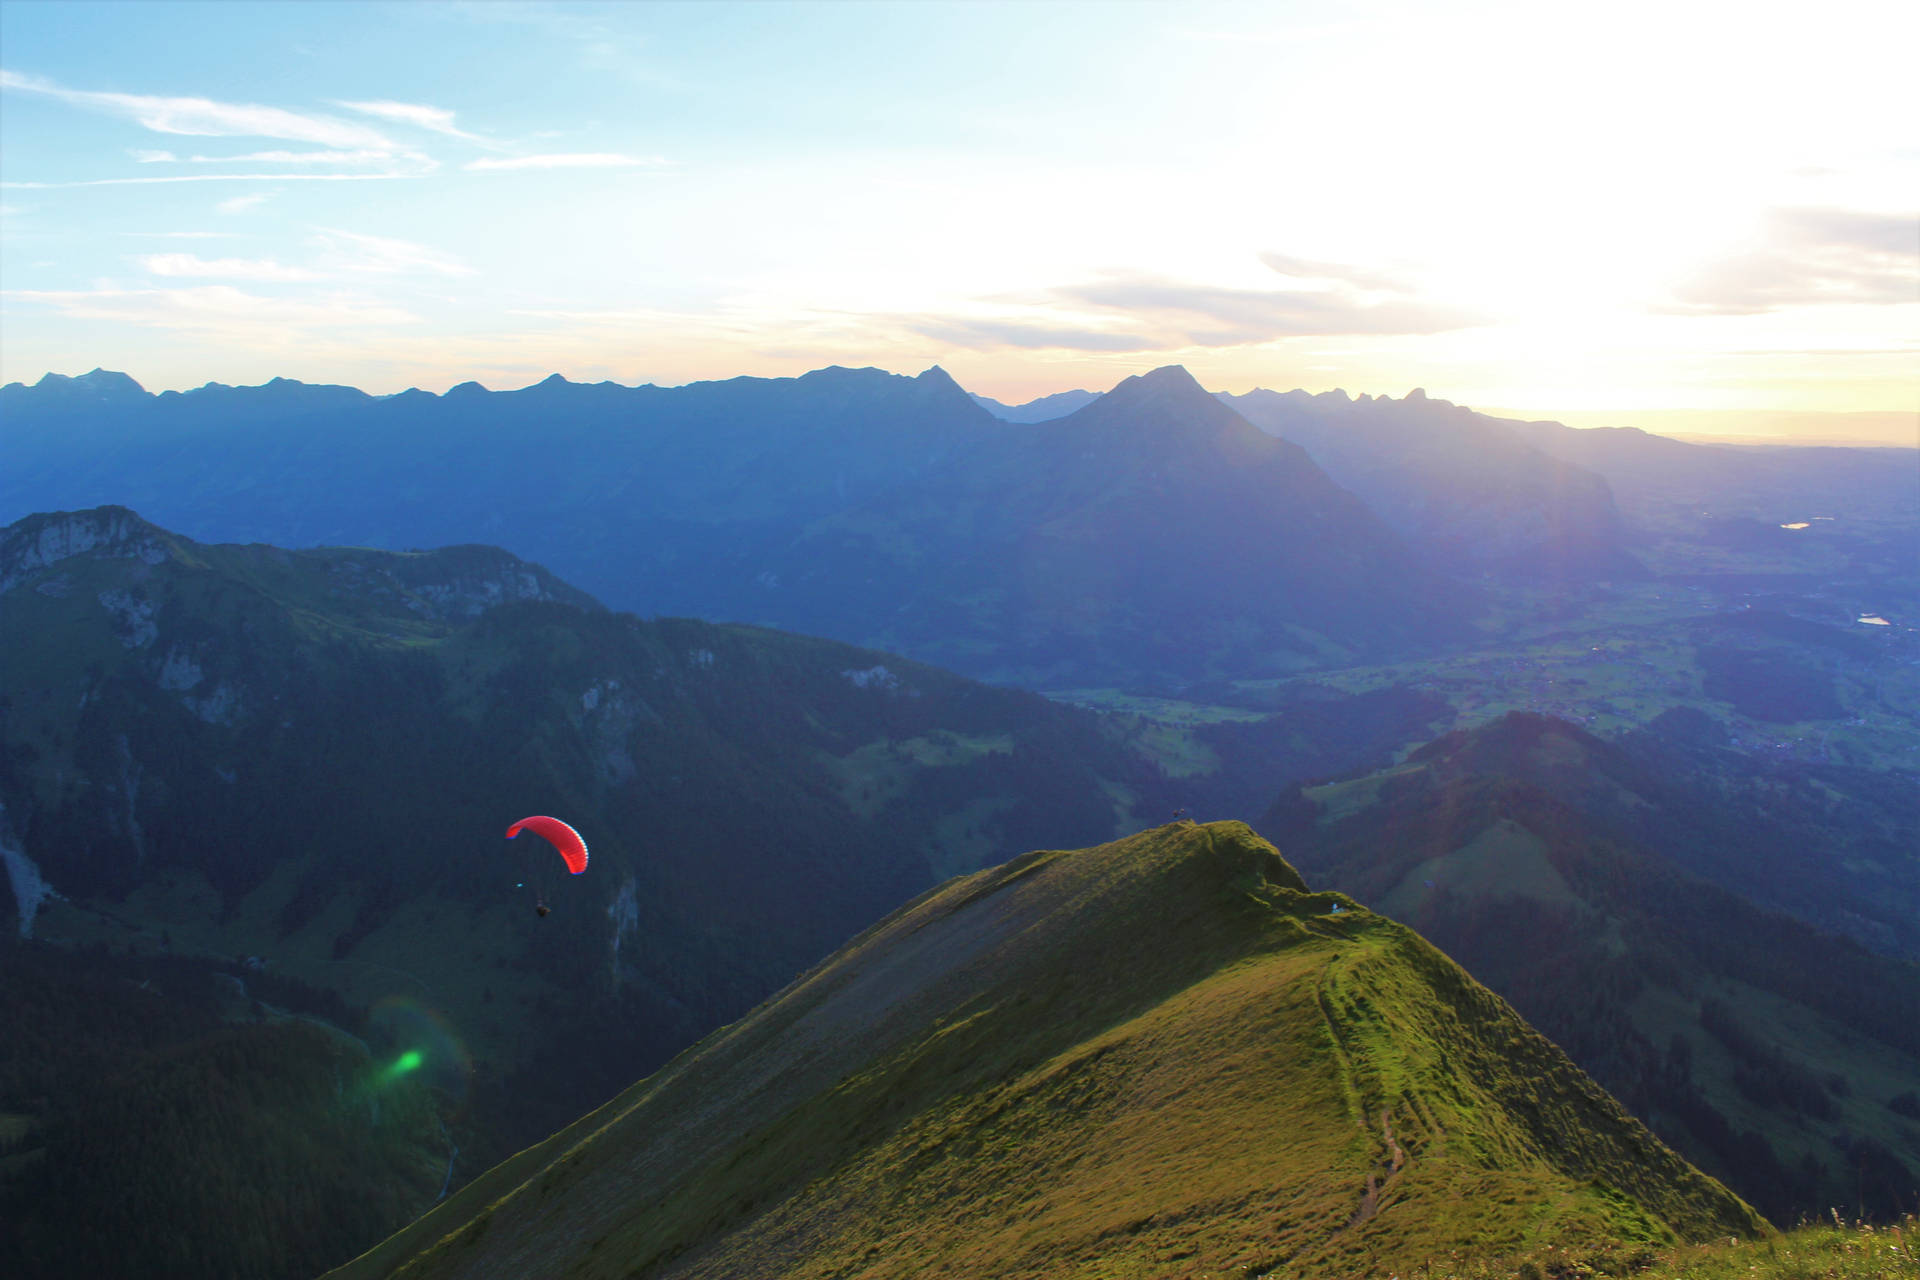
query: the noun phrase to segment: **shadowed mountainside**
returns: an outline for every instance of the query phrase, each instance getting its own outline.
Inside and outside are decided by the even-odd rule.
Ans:
[[[1837,875],[1836,865],[1865,853],[1795,843],[1811,831],[1792,822],[1791,791],[1765,780],[1756,792],[1774,818],[1744,809],[1737,788],[1641,741],[1609,745],[1564,722],[1518,712],[1490,725],[1445,736],[1391,769],[1306,788],[1285,799],[1260,823],[1309,874],[1411,924],[1501,994],[1673,1145],[1782,1224],[1841,1205],[1891,1221],[1920,1195],[1920,1126],[1909,1111],[1920,1062],[1920,968],[1757,905],[1763,891]],[[1884,818],[1907,823],[1905,837],[1890,831],[1880,856],[1912,859],[1915,807],[1887,808]],[[1831,789],[1813,777],[1799,785],[1822,800]],[[1803,897],[1799,904],[1817,917],[1833,911]],[[1695,877],[1718,873],[1726,888]]]
[[[1408,543],[1325,475],[1301,449],[1265,434],[1205,392],[1182,368],[1168,367],[1127,380],[1069,417],[1004,433],[957,465],[930,471],[808,531],[776,571],[826,611],[798,619],[801,629],[820,629],[832,617],[855,617],[885,645],[1018,683],[1051,687],[1084,679],[1123,684],[1169,672],[1189,679],[1281,673],[1361,653],[1380,653],[1454,633],[1475,597],[1466,589],[1443,590]]]
[[[193,1183],[160,1170],[220,1167],[302,1205],[292,1158],[266,1172],[220,1142],[254,1124],[289,1135],[336,1123],[288,1057],[278,1017],[316,1014],[392,1054],[421,1049],[449,1130],[424,1117],[431,1178],[420,1171],[418,1134],[405,1134],[383,1210],[357,1241],[281,1223],[314,1271],[394,1226],[394,1196],[416,1213],[438,1187],[553,1131],[789,980],[857,930],[936,881],[1034,846],[1102,840],[1170,808],[1159,772],[1099,715],[850,646],[745,627],[616,615],[539,568],[488,546],[420,553],[196,544],[118,508],[31,517],[0,533],[0,910],[0,998],[38,972],[56,998],[28,1001],[0,1062],[0,1206],[9,1214],[72,1213],[105,1194],[149,1194],[148,1241],[125,1240],[125,1257],[160,1258],[183,1195],[206,1227],[196,1275],[239,1274],[258,1227],[218,1213],[220,1178]],[[197,1166],[167,1165],[177,1151],[124,1145],[112,1161],[56,1166],[51,1154],[109,1107],[118,1075],[163,1082],[224,1075],[229,1061],[259,1060],[244,1126],[207,1125]],[[576,879],[531,838],[503,842],[507,823],[539,811],[564,815],[588,836],[593,864]],[[121,984],[167,1010],[148,1036],[85,993]],[[402,1001],[416,1039],[368,1026]],[[9,888],[17,865],[36,900],[24,908]],[[214,1034],[238,1036],[239,1048],[223,1058]],[[366,1069],[364,1044],[341,1053]],[[50,1226],[35,1241],[77,1238]],[[90,957],[62,967],[60,947]]]
[[[1278,854],[1241,824],[1175,824],[1080,852],[1039,852],[949,883],[886,918],[768,1003],[549,1141],[520,1154],[335,1276],[674,1275],[909,1276],[940,1268],[999,1277],[1163,1275],[1170,1270],[1301,1276],[1377,1275],[1443,1256],[1510,1259],[1543,1245],[1601,1247],[1758,1231],[1762,1224],[1742,1202],[1674,1156],[1499,1000],[1415,934],[1334,894],[1312,894]]]
[[[1359,496],[1398,530],[1433,550],[1442,564],[1474,566],[1550,582],[1642,577],[1645,571],[1623,547],[1621,524],[1607,482],[1591,470],[1543,451],[1500,422],[1416,390],[1401,400],[1363,395],[1354,400],[1339,390],[1316,395],[1258,389],[1244,395],[1220,397],[1263,430],[1302,446],[1333,479]]]

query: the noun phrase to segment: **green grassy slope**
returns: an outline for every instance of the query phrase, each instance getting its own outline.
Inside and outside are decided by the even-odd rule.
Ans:
[[[557,1138],[495,1170],[336,1276],[913,1276],[1370,1275],[1437,1257],[1515,1258],[1548,1245],[1605,1247],[1754,1232],[1762,1225],[1745,1205],[1667,1150],[1500,1001],[1414,933],[1335,894],[1312,893],[1276,852],[1241,823],[1176,824],[1085,851],[1036,853],[946,884],[887,918],[748,1017],[716,1033]]]

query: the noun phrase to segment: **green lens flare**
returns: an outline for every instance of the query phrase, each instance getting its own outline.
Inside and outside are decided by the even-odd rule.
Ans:
[[[419,1069],[424,1063],[424,1056],[419,1050],[409,1050],[404,1052],[384,1070],[383,1079],[388,1082]]]

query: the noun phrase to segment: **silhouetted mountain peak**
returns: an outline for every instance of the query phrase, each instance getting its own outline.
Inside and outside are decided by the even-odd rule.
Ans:
[[[490,394],[488,389],[477,381],[469,380],[451,387],[445,394],[446,399],[461,398]]]
[[[1201,422],[1216,428],[1226,421],[1241,422],[1238,414],[1205,391],[1184,367],[1174,365],[1126,378],[1104,395],[1072,415],[1065,421],[1112,424],[1181,426]]]
[[[76,377],[49,372],[31,386],[18,382],[7,384],[0,392],[6,401],[31,402],[39,406],[59,405],[91,408],[105,404],[149,400],[152,395],[127,374],[97,368]]]
[[[928,402],[944,405],[964,405],[970,410],[984,407],[979,405],[944,368],[934,365],[913,378],[912,383],[917,395]]]
[[[951,385],[958,389],[958,384],[944,368],[935,364],[916,376],[916,381],[924,383],[930,386],[938,386]]]
[[[1181,364],[1159,367],[1147,373],[1127,377],[1106,394],[1124,404],[1130,397],[1163,396],[1189,394],[1205,396],[1207,393]]]

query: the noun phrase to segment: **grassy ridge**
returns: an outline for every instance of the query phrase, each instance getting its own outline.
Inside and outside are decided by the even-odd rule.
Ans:
[[[1087,1276],[1374,1274],[1436,1257],[1519,1258],[1552,1243],[1595,1251],[1762,1230],[1750,1209],[1664,1148],[1502,1003],[1413,933],[1334,894],[1312,894],[1280,857],[1242,825],[1178,823],[1082,852],[1041,852],[945,885],[887,919],[749,1017],[714,1035],[559,1140],[491,1174],[338,1276],[475,1276],[529,1269],[589,1277],[713,1274]]]

